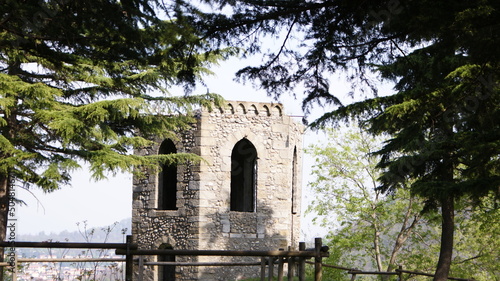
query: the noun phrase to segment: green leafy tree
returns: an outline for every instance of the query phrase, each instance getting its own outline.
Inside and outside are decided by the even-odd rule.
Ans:
[[[451,274],[456,277],[469,278],[472,276],[475,280],[488,281],[486,280],[500,281],[500,258],[498,249],[500,249],[500,242],[498,238],[500,235],[500,210],[495,202],[495,198],[492,196],[487,198],[477,206],[470,208],[470,204],[466,204],[457,214],[456,225],[456,237],[455,252],[452,263]],[[464,203],[458,203],[460,207]]]
[[[157,157],[139,157],[130,154],[131,149],[147,145],[151,136],[174,137],[174,131],[184,128],[193,121],[189,114],[193,108],[221,102],[217,95],[168,95],[167,89],[173,85],[184,86],[188,91],[205,74],[210,73],[207,68],[228,53],[224,51],[203,51],[203,45],[196,33],[183,19],[183,11],[179,3],[158,1],[124,1],[104,0],[88,1],[70,0],[29,1],[6,0],[0,4],[0,233],[0,240],[5,242],[9,200],[13,201],[12,187],[15,182],[28,186],[36,186],[48,192],[55,190],[70,182],[70,172],[79,168],[82,162],[89,164],[94,178],[100,179],[106,176],[106,172],[131,171],[138,165],[155,166],[161,162],[182,162],[199,159],[195,155],[180,154]]]
[[[337,105],[338,109],[327,113],[310,126],[316,127],[354,116],[362,120],[373,134],[389,134],[390,138],[378,153],[382,157],[378,165],[383,171],[379,190],[395,194],[408,181],[410,192],[424,198],[426,210],[439,209],[442,217],[440,251],[434,281],[447,280],[453,256],[456,205],[459,200],[475,206],[492,195],[498,201],[499,196],[500,112],[499,76],[500,40],[499,33],[500,2],[491,0],[465,1],[420,1],[400,0],[378,1],[231,1],[205,0],[217,8],[230,6],[223,12],[205,13],[199,22],[207,37],[220,44],[237,44],[245,41],[249,53],[264,51],[268,58],[261,65],[244,68],[237,73],[240,78],[255,80],[272,95],[279,95],[301,85],[305,88],[304,104],[307,110],[315,101]],[[342,104],[330,84],[330,74],[343,70],[353,83],[363,82],[373,89],[370,73],[378,73],[385,81],[395,81],[396,93],[388,96],[368,98],[363,101],[346,106]],[[274,50],[261,49],[262,39],[261,34],[284,39]]]
[[[348,268],[357,268],[370,271],[392,271],[400,265],[407,270],[429,272],[437,260],[435,254],[439,252],[439,240],[438,217],[436,212],[428,212],[422,215],[423,200],[411,195],[408,189],[398,189],[393,195],[384,195],[381,190],[376,189],[381,172],[376,166],[380,159],[372,154],[379,149],[383,142],[383,138],[374,138],[359,128],[328,128],[326,142],[312,145],[306,150],[316,160],[312,170],[315,180],[309,184],[316,195],[306,211],[316,214],[315,223],[330,231],[327,236],[331,254],[326,262]],[[497,280],[500,273],[497,256],[500,212],[494,205],[494,198],[491,197],[475,208],[465,207],[456,213],[456,251],[451,264],[451,272],[454,277],[469,278],[474,277],[475,280]],[[340,270],[331,270],[326,273],[330,280],[351,280]],[[422,280],[428,277],[417,277],[403,276],[412,280]],[[470,206],[464,202],[458,202],[459,205]]]
[[[384,195],[381,191],[376,189],[380,171],[375,167],[379,159],[372,155],[381,145],[383,139],[370,137],[359,128],[327,129],[328,135],[326,144],[313,144],[307,151],[316,159],[312,172],[316,180],[310,184],[316,196],[308,208],[308,212],[312,212],[320,215],[315,220],[323,227],[329,229],[327,238],[330,242],[330,247],[335,253],[331,261],[344,267],[355,267],[367,270],[384,271],[392,271],[399,265],[407,264],[408,255],[415,255],[427,253],[428,249],[424,247],[418,251],[409,251],[412,245],[419,244],[424,240],[429,242],[435,238],[428,229],[423,230],[422,226],[429,223],[420,213],[423,201],[410,195],[407,190],[399,190],[392,196]],[[413,267],[417,264],[409,264]]]

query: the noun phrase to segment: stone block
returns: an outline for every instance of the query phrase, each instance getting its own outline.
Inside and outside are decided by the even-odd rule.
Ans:
[[[279,123],[277,124],[272,124],[271,126],[271,130],[273,133],[277,133],[288,134],[289,128],[290,127],[284,124],[279,124]]]
[[[231,225],[228,220],[225,224],[223,221],[222,226],[222,232],[225,233],[229,233],[231,228]]]
[[[188,185],[188,189],[191,190],[200,190],[200,182],[198,181],[189,181]],[[178,196],[178,198],[180,198],[183,196]]]
[[[231,238],[243,238],[243,234],[239,233],[230,233],[229,236]]]
[[[262,223],[258,223],[257,228],[257,232],[258,234],[262,234],[266,233],[266,226]]]

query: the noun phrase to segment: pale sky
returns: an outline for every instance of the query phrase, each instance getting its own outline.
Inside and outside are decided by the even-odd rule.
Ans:
[[[35,234],[41,232],[50,233],[65,230],[77,230],[77,222],[87,221],[89,226],[97,227],[110,225],[125,218],[131,217],[132,190],[131,175],[123,174],[101,181],[96,182],[91,180],[88,173],[83,169],[73,174],[72,186],[66,186],[52,193],[46,194],[38,190],[31,190],[32,194],[17,187],[17,197],[29,204],[25,206],[19,206],[16,213],[18,220],[17,234]],[[210,92],[218,93],[228,100],[236,100],[262,102],[269,102],[273,100],[263,92],[255,90],[251,85],[242,85],[232,81],[235,72],[245,64],[234,60],[223,64],[215,70],[217,76],[206,80],[207,86]],[[301,108],[301,97],[295,100],[291,95],[282,97],[280,101],[284,106],[287,115],[303,115]],[[302,205],[304,209],[310,196],[307,191],[307,183],[311,180],[309,176],[311,164],[311,159],[304,155],[305,162],[310,161],[303,164],[303,191],[304,199]],[[303,218],[302,224],[304,229],[313,229],[311,233],[307,233],[308,237],[314,236],[322,231],[311,227],[308,218]],[[304,148],[309,144],[315,141],[316,135],[310,132],[304,138]],[[342,92],[349,92],[349,87],[344,84]],[[200,88],[199,92],[204,93],[207,89]],[[318,109],[317,118],[322,111]]]

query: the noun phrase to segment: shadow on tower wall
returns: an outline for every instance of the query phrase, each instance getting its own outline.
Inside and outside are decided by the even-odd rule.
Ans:
[[[290,230],[286,231],[286,226],[280,225],[280,220],[274,216],[274,211],[269,207],[264,205],[261,201],[257,201],[257,212],[237,212],[221,213],[217,212],[207,215],[210,221],[200,226],[201,230],[206,232],[209,236],[205,243],[211,250],[277,250],[281,248],[286,248],[290,242],[289,237]],[[223,267],[199,267],[199,280],[238,280],[260,276],[260,266],[227,266]],[[260,257],[200,257],[200,260],[215,262],[260,262]]]

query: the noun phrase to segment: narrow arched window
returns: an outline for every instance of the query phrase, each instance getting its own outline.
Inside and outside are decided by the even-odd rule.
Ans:
[[[231,211],[250,212],[255,211],[255,208],[257,169],[256,165],[257,161],[257,152],[253,144],[248,139],[243,139],[237,142],[232,151],[231,158],[231,182],[230,207]]]
[[[177,210],[177,166],[174,164],[166,163],[162,165],[161,170],[158,176],[158,209],[165,210]],[[161,145],[159,150],[159,154],[172,154],[177,152],[174,143],[170,139],[166,139]]]
[[[175,265],[164,265],[158,267],[158,281],[175,281],[176,279],[175,273],[176,269]],[[175,262],[175,256],[171,255],[158,255],[158,261],[161,262]],[[170,244],[166,243],[162,243],[164,244],[160,245],[159,249],[162,249],[173,250],[173,248]]]

